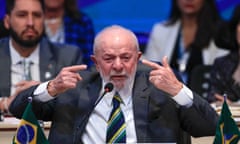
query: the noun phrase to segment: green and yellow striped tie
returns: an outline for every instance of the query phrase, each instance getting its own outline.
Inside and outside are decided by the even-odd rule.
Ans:
[[[112,102],[113,104],[113,108],[110,116],[108,121],[107,134],[106,142],[109,143],[126,143],[126,125],[123,113],[121,110],[120,105],[121,102],[122,104],[122,100],[117,92],[113,98]]]

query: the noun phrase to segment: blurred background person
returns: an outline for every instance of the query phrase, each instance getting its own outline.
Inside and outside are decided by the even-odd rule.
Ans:
[[[219,14],[214,0],[172,0],[172,4],[169,19],[165,22],[157,23],[153,26],[147,46],[144,55],[147,59],[155,61],[160,61],[164,55],[168,56],[171,67],[179,71],[182,77],[187,85],[189,80],[188,77],[195,66],[203,64],[208,65],[213,64],[214,59],[227,53],[227,51],[222,49],[217,48],[213,41],[213,37],[215,32],[215,28],[218,23],[223,22]]]
[[[1,66],[0,77],[1,81],[0,86],[0,110],[6,111],[8,110],[8,106],[14,98],[16,94],[20,91],[40,82],[52,79],[60,71],[62,67],[79,64],[83,63],[81,54],[80,49],[75,46],[71,46],[66,44],[54,44],[48,41],[44,36],[44,0],[6,0],[6,15],[4,19],[4,23],[5,27],[9,30],[9,37],[0,40],[0,68]]]
[[[53,42],[65,43],[69,44],[73,44],[79,47],[81,50],[83,54],[83,63],[87,64],[89,66],[93,64],[93,63],[90,58],[90,56],[92,53],[93,48],[92,48],[94,36],[95,35],[94,28],[92,22],[92,20],[84,13],[78,9],[76,0],[45,0],[45,32],[49,39]]]
[[[86,14],[79,10],[79,9],[77,5],[77,0],[44,0],[45,2],[45,33],[51,42],[59,43],[63,43],[75,45],[79,48],[81,49],[83,56],[83,63],[88,64],[86,65],[91,66],[93,63],[90,58],[90,56],[92,53],[92,46],[95,33],[92,21]],[[8,30],[4,27],[3,21],[0,21],[0,38],[8,36],[9,34]]]
[[[227,95],[228,102],[236,102],[240,100],[240,5],[239,5],[235,7],[232,17],[227,25],[222,25],[219,29],[216,40],[216,44],[222,47],[224,47],[230,49],[231,51],[228,55],[217,58],[214,63],[213,66],[211,73],[210,86],[210,93],[208,98],[209,102],[222,101],[223,101],[223,94]]]

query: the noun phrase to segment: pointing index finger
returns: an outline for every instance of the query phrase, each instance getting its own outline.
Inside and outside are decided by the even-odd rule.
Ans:
[[[87,69],[87,65],[82,65],[84,64],[80,65],[76,65],[68,67],[65,69],[71,72],[76,72],[81,71]]]
[[[143,64],[148,66],[152,68],[153,69],[158,69],[162,67],[158,64],[145,59],[143,59],[142,62]]]

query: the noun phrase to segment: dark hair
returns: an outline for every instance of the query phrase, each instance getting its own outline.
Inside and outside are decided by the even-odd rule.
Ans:
[[[240,22],[240,5],[237,5],[235,8],[232,16],[229,23],[230,35],[233,41],[232,44],[232,46],[238,49],[239,48],[239,44],[238,43],[236,33],[237,35],[237,27]]]
[[[81,14],[77,6],[77,1],[75,0],[65,0],[64,3],[65,12],[70,16],[75,19],[78,19],[81,15]]]
[[[198,28],[196,33],[195,38],[192,44],[190,44],[190,47],[196,47],[200,49],[202,49],[209,45],[210,40],[214,37],[215,29],[216,25],[220,23],[222,20],[216,5],[215,0],[204,0],[202,8],[201,8],[197,18]],[[166,25],[171,25],[177,22],[181,17],[181,12],[178,6],[177,1],[178,0],[172,0],[172,4],[169,19]]]
[[[218,47],[231,50],[232,51],[238,51],[239,47],[236,34],[237,34],[237,27],[240,22],[240,5],[237,5],[235,8],[229,21],[224,23],[221,25],[219,25],[215,38],[215,42]]]
[[[15,5],[16,0],[5,0],[6,6],[5,5],[6,9],[5,10],[6,14],[10,14],[13,9]],[[40,2],[43,12],[45,9],[45,7],[44,0],[37,0]]]

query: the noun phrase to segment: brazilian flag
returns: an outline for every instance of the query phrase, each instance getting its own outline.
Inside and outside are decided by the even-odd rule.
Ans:
[[[49,144],[42,130],[42,129],[39,124],[37,119],[34,114],[32,110],[32,106],[31,102],[29,102],[24,112],[15,136],[13,138],[13,144]]]
[[[221,112],[220,118],[218,122],[218,125],[216,131],[214,142],[214,144],[237,144],[240,138],[240,133],[237,125],[232,117],[232,115],[226,102],[226,100],[224,100],[224,101]]]

